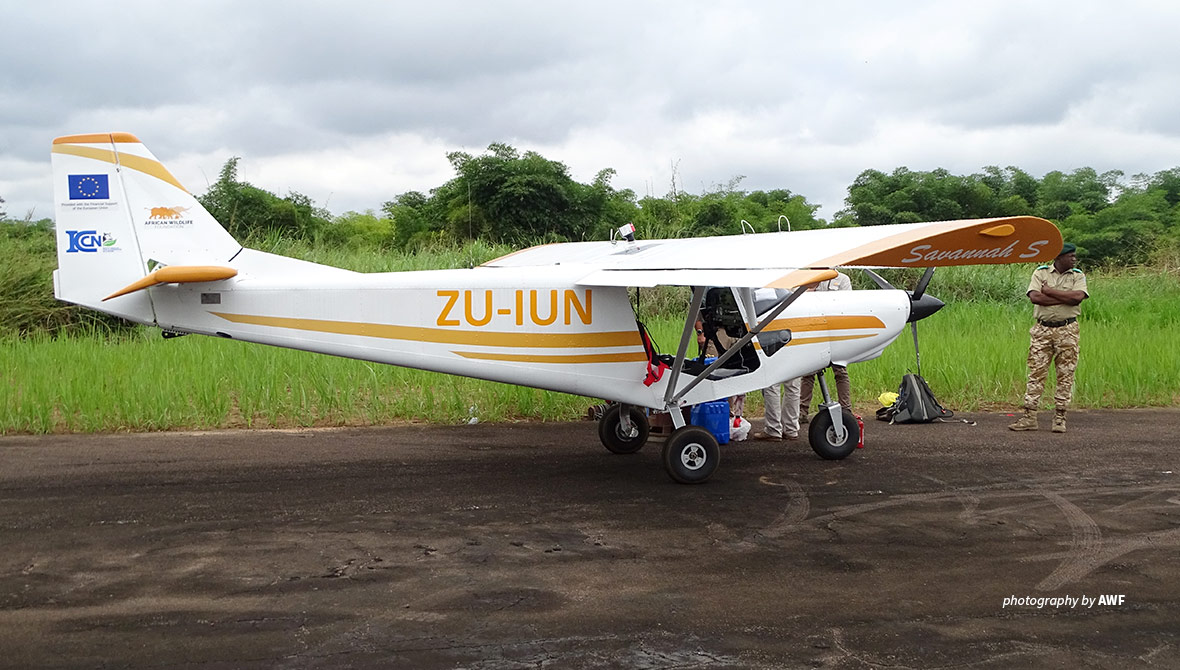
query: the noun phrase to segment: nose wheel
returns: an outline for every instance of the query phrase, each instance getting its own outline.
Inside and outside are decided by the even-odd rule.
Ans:
[[[842,438],[837,434],[831,412],[821,408],[812,419],[809,430],[809,442],[815,452],[824,459],[831,460],[837,460],[845,458],[855,451],[858,442],[859,428],[856,418],[848,409],[842,409],[839,415],[844,429]]]
[[[707,481],[719,465],[720,450],[716,438],[706,429],[692,425],[686,425],[670,433],[663,448],[662,457],[665,469],[671,478],[679,483],[688,484],[698,484]]]

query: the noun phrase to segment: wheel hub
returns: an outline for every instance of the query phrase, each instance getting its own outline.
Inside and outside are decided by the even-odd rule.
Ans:
[[[827,431],[827,441],[833,446],[842,446],[847,440],[851,438],[851,431],[845,427],[845,435],[844,440],[839,440],[836,431],[834,427],[829,427]]]
[[[684,446],[681,451],[681,462],[687,470],[698,470],[705,465],[707,458],[705,450],[699,443],[693,443]]]

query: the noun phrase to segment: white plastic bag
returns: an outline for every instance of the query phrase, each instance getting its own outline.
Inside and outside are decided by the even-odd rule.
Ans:
[[[745,441],[749,434],[752,424],[743,417],[733,417],[730,426],[730,437],[731,441]]]

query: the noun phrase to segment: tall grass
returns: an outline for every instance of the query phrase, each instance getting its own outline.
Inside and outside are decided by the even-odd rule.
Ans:
[[[963,410],[1019,405],[1024,392],[1029,329],[1032,324],[1032,307],[1025,296],[1031,266],[939,268],[928,290],[949,303],[942,311],[918,324],[922,371],[941,400]],[[1180,274],[1166,268],[1134,268],[1088,274],[1090,297],[1082,306],[1082,351],[1074,392],[1074,403],[1086,407],[1170,406],[1180,404],[1180,348],[1175,344],[1180,327]],[[851,368],[857,400],[871,407],[880,391],[896,390],[901,373],[917,370],[914,347],[908,329],[880,358]],[[913,287],[918,271],[882,271],[897,287]]]
[[[23,340],[0,340],[0,431],[7,433],[84,432],[98,431],[368,425],[422,421],[449,423],[513,419],[558,420],[583,413],[590,401],[567,395],[278,348],[197,336],[166,340],[146,327],[126,336],[108,338],[92,336],[35,337]]]
[[[570,419],[581,416],[592,399],[201,336],[163,340],[153,328],[112,333],[104,328],[67,332],[60,335],[0,336],[0,433],[19,433],[363,425],[408,422],[445,422]],[[929,290],[949,303],[941,312],[919,324],[923,373],[944,405],[957,411],[1017,407],[1024,392],[1025,362],[1032,309],[1024,295],[1030,267],[939,269]],[[1173,272],[1143,269],[1090,276],[1091,298],[1083,304],[1082,351],[1074,402],[1079,407],[1180,406],[1180,276]],[[416,256],[371,251],[347,252],[280,240],[265,249],[360,270],[384,271],[477,265],[511,250],[478,243],[459,250],[432,250]],[[901,374],[915,369],[913,345],[908,330],[879,359],[851,367],[855,404],[868,411],[882,391],[896,390]],[[640,313],[665,351],[676,349],[688,294],[682,288],[640,292]],[[901,287],[912,286],[918,273],[893,272],[889,278]],[[760,411],[759,393],[750,394],[750,414]]]
[[[47,222],[26,223],[22,222],[0,222],[0,290],[0,337],[13,337],[35,332],[90,332],[96,329],[111,330],[126,330],[127,326],[119,319],[54,300],[52,272],[56,260],[53,234]]]
[[[1019,407],[1025,388],[1031,307],[989,303],[952,303],[935,316],[918,323],[922,373],[945,407],[968,410]],[[1094,305],[1096,312],[1106,311],[1095,318],[1083,318],[1080,360],[1074,390],[1075,407],[1105,408],[1180,405],[1180,352],[1176,345],[1176,328],[1180,326],[1180,309],[1175,301],[1145,319],[1136,319],[1131,305],[1121,308]],[[903,372],[916,370],[914,347],[908,330],[878,359],[850,368],[858,401],[871,407],[880,391],[896,390]],[[1051,404],[1054,379],[1051,375],[1042,403]],[[1180,292],[1173,293],[1173,300],[1180,300]],[[1162,325],[1171,318],[1172,326]]]

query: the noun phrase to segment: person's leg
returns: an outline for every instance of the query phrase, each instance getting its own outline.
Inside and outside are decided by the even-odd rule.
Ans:
[[[763,430],[754,434],[755,439],[780,438],[783,434],[781,391],[779,383],[762,389],[764,401],[764,425]]]
[[[1016,422],[1008,426],[1013,430],[1037,430],[1039,426],[1036,415],[1043,390],[1049,364],[1052,358],[1052,342],[1047,338],[1045,331],[1050,330],[1039,324],[1035,324],[1030,331],[1030,345],[1027,360],[1028,378],[1024,400],[1024,415]]]
[[[799,421],[801,425],[809,422],[809,414],[813,391],[815,376],[814,374],[805,375],[800,378],[799,415]]]
[[[1036,412],[1039,408],[1039,404],[1043,391],[1050,363],[1054,353],[1054,345],[1051,337],[1045,332],[1050,330],[1038,324],[1030,332],[1030,347],[1027,362],[1029,374],[1024,401],[1024,408],[1028,411]]]
[[[842,407],[850,411],[852,411],[850,379],[846,366],[833,365],[832,367],[837,389],[838,400]]]
[[[746,398],[745,394],[732,396],[728,399],[730,407],[730,413],[731,417],[740,417],[744,415],[744,407]]]
[[[1052,427],[1053,432],[1065,432],[1066,428],[1065,420],[1066,412],[1072,399],[1072,390],[1080,349],[1080,332],[1077,322],[1057,329],[1060,333],[1057,338],[1055,356],[1056,373],[1057,379],[1055,397],[1055,415]]]
[[[782,400],[783,427],[782,434],[784,438],[796,438],[799,433],[800,378],[795,378],[786,381],[783,385],[784,389]]]

